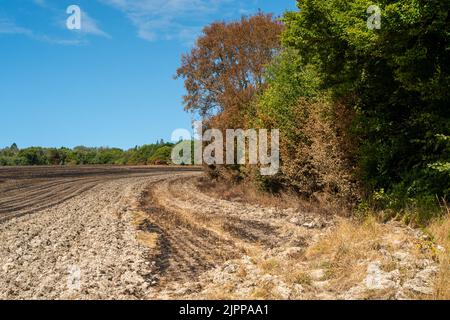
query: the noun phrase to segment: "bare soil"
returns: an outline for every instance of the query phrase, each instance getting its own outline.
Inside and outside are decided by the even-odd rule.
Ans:
[[[437,266],[433,254],[435,247],[421,232],[396,223],[382,224],[374,222],[358,224],[350,219],[297,207],[275,207],[221,199],[199,187],[200,172],[196,168],[100,167],[14,168],[0,169],[0,272],[0,299],[280,299],[394,299],[427,298],[432,295]]]
[[[329,210],[306,210],[308,206],[290,208],[285,205],[275,207],[242,201],[230,201],[206,191],[200,177],[173,177],[152,184],[142,196],[139,207],[146,212],[146,222],[154,228],[149,230],[161,241],[150,249],[150,258],[155,264],[151,274],[155,277],[155,283],[149,297],[153,299],[410,299],[429,299],[433,294],[437,266],[434,253],[435,247],[428,237],[421,232],[396,222],[383,224],[372,220],[362,222],[330,214]]]
[[[126,167],[104,166],[62,166],[58,167],[51,166],[47,167],[0,167],[0,222],[4,221],[10,218],[39,211],[56,205],[64,202],[89,190],[100,184],[123,177],[139,177],[146,176],[168,172],[187,171],[198,170],[194,168],[182,167]]]

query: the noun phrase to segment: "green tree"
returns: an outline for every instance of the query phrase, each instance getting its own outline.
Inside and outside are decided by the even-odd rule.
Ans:
[[[18,154],[18,164],[23,165],[46,165],[50,164],[48,159],[43,148],[37,147],[30,147],[32,148],[28,148],[20,150]]]
[[[148,160],[147,163],[150,164],[161,165],[165,165],[170,164],[171,160],[171,157],[172,147],[167,145],[159,148],[158,148]]]
[[[354,124],[354,133],[359,139],[359,159],[362,177],[369,189],[376,190],[381,188],[402,193],[408,197],[415,197],[421,194],[435,194],[439,196],[450,196],[446,190],[450,182],[447,177],[430,175],[429,165],[449,155],[438,141],[437,134],[450,135],[450,110],[448,106],[450,81],[450,44],[449,1],[406,0],[398,1],[378,1],[382,14],[382,25],[380,30],[370,30],[367,26],[367,8],[374,3],[368,0],[331,1],[305,0],[299,3],[300,11],[286,14],[284,21],[287,27],[283,37],[284,45],[298,50],[305,62],[316,65],[322,78],[323,88],[332,90],[335,101],[343,101],[358,112]]]

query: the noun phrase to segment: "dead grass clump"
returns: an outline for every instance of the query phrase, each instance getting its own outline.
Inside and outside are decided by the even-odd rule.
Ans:
[[[326,277],[333,281],[336,285],[342,289],[347,289],[363,280],[366,273],[366,266],[362,261],[371,260],[376,256],[384,233],[380,224],[373,218],[369,218],[362,222],[354,222],[347,220],[343,220],[334,230],[308,249],[305,254],[308,260],[324,261],[323,265],[326,270]]]
[[[159,237],[157,233],[145,232],[147,231],[142,230],[143,226],[148,222],[148,214],[142,211],[138,211],[134,212],[132,223],[137,230],[136,237],[139,243],[147,247],[152,249],[157,247]]]
[[[348,215],[348,211],[344,208],[328,203],[318,204],[317,201],[302,199],[298,195],[288,191],[277,193],[278,194],[269,193],[259,190],[255,185],[249,182],[233,183],[222,179],[218,181],[212,180],[205,177],[198,178],[197,186],[200,191],[213,197],[229,201],[244,203],[282,209],[294,209],[300,212],[306,212],[315,213],[328,216],[343,216]]]
[[[233,183],[226,180],[215,181],[205,178],[200,178],[197,185],[201,191],[210,195],[229,201],[233,201],[245,203],[249,203],[272,207],[286,207],[286,198],[289,196],[285,194],[274,195],[259,190],[253,185],[247,182],[237,183]],[[290,200],[296,200],[295,198]]]
[[[219,301],[228,300],[236,300],[240,297],[238,297],[234,294],[235,289],[234,285],[230,284],[225,284],[209,292],[208,291],[207,299],[210,300],[215,300]]]
[[[278,294],[277,296],[274,292],[275,285],[271,282],[263,282],[258,285],[258,286],[253,292],[252,297],[255,299],[260,300],[264,300],[279,299]]]
[[[295,271],[291,272],[286,275],[286,279],[287,279],[289,283],[295,284],[306,285],[311,285],[312,283],[312,279],[310,275],[306,272],[302,271]]]
[[[159,237],[157,233],[151,233],[140,231],[139,231],[136,238],[141,244],[149,248],[156,248],[157,246]]]
[[[271,258],[271,259],[264,260],[260,263],[259,264],[260,269],[261,269],[266,273],[272,274],[277,272],[280,267],[280,261],[276,260],[278,259]]]
[[[143,225],[146,221],[148,217],[148,214],[142,211],[137,211],[133,213],[133,218],[132,222],[135,227],[139,227]]]
[[[437,219],[429,225],[428,229],[433,236],[436,243],[441,247],[437,254],[440,264],[439,271],[435,285],[435,291],[434,298],[441,300],[450,300],[450,214],[447,215],[439,219]]]

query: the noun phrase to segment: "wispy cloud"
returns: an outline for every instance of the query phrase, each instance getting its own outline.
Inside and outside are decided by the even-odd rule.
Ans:
[[[9,35],[20,35],[25,36],[38,41],[41,41],[53,44],[68,45],[78,45],[85,44],[85,41],[82,39],[61,39],[42,34],[38,34],[30,29],[22,27],[18,25],[12,20],[8,18],[4,17],[0,17],[0,34]]]
[[[79,34],[83,34],[87,35],[98,36],[108,38],[112,38],[108,33],[101,29],[98,22],[88,14],[85,10],[81,10],[81,30],[77,30],[73,31]],[[32,0],[35,4],[41,7],[52,11],[57,20],[57,24],[66,29],[66,20],[68,16],[61,16],[61,9],[53,6],[45,0]]]
[[[111,38],[111,36],[100,28],[97,21],[90,17],[86,11],[82,11],[81,14],[81,29],[77,31],[83,34],[98,36],[109,38]],[[65,20],[64,23],[65,25]]]
[[[137,36],[147,41],[166,40],[179,40],[186,44],[191,44],[201,31],[204,25],[220,17],[224,19],[238,15],[251,13],[257,0],[242,1],[238,0],[96,0],[103,4],[114,8],[124,13],[136,28]],[[111,38],[111,35],[102,29],[99,22],[82,9],[81,30],[72,30],[76,36],[74,40],[57,40],[49,35],[40,35],[29,29],[21,27],[9,21],[0,19],[0,34],[21,34],[42,41],[65,44],[79,44],[88,42],[85,36],[95,36],[107,38]],[[35,5],[40,7],[44,10],[49,10],[53,15],[57,25],[62,28],[66,28],[66,20],[68,16],[48,0],[31,0]]]
[[[40,6],[45,7],[47,5],[46,0],[32,0],[34,3]]]
[[[230,0],[99,0],[100,2],[113,7],[125,13],[137,29],[138,36],[146,40],[152,41],[160,39],[178,39],[184,41],[189,41],[195,38],[207,20],[217,13],[230,12],[237,13],[245,9],[242,1]]]

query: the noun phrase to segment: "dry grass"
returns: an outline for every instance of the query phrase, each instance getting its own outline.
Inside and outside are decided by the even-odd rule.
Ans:
[[[377,289],[366,288],[364,284],[368,275],[367,268],[369,264],[374,263],[378,264],[382,272],[398,274],[400,284],[417,276],[418,269],[413,265],[402,265],[406,260],[401,261],[394,255],[401,253],[409,255],[413,261],[424,261],[432,258],[432,249],[424,244],[432,241],[415,238],[405,226],[395,222],[385,224],[378,221],[372,216],[363,221],[340,218],[338,224],[299,255],[280,254],[270,258],[256,251],[251,255],[254,266],[260,276],[254,279],[255,272],[251,270],[246,270],[242,265],[232,281],[238,289],[240,283],[253,278],[255,286],[248,297],[255,299],[282,299],[278,290],[278,283],[282,283],[292,290],[289,299],[341,298],[352,289],[357,289],[354,294],[354,299],[396,299],[399,292],[396,286]],[[441,272],[436,288],[436,297],[411,291],[405,291],[409,299],[449,299],[449,260],[448,255],[442,257]],[[445,245],[448,253],[450,236],[450,218],[439,221],[430,227],[438,242]],[[220,289],[216,288],[214,298],[221,298],[223,293],[227,298],[233,293],[233,289]],[[298,286],[303,289],[298,292]]]
[[[233,256],[227,257],[223,260],[230,260],[238,268],[233,271],[218,269],[204,274],[205,289],[203,297],[211,299],[287,299],[305,299],[354,298],[358,299],[433,298],[428,294],[419,292],[415,297],[415,292],[404,284],[415,279],[424,266],[425,261],[432,262],[434,244],[429,238],[419,237],[420,233],[397,221],[381,222],[374,217],[377,213],[362,220],[336,217],[332,225],[324,229],[318,229],[314,237],[304,237],[311,240],[299,246],[272,248],[270,252],[258,243],[249,243],[241,239],[234,239],[227,230],[223,230],[223,219],[216,220],[214,215],[205,214],[204,220],[200,211],[190,215],[184,208],[175,206],[173,197],[167,197],[167,190],[161,187],[154,190],[153,199],[158,206],[167,207],[186,226],[191,226],[193,231],[202,229],[234,242],[236,247],[247,258],[241,260]],[[233,201],[249,202],[270,207],[292,208],[294,204],[300,207],[305,205],[302,200],[295,199],[287,201],[288,195],[276,196],[264,194],[245,184],[237,185],[222,183],[212,183],[205,179],[200,179],[198,183],[201,190],[215,197]],[[380,270],[375,273],[393,277],[394,285],[372,290],[365,280],[370,279],[368,268],[369,264],[375,264]],[[449,239],[450,219],[436,221],[430,228],[438,243],[445,246],[450,253]],[[449,261],[448,255],[442,258],[442,268],[436,294],[437,298],[448,298]],[[316,212],[317,204],[311,203],[309,209],[299,211]],[[430,275],[424,283],[429,288],[434,278]],[[185,189],[172,192],[182,197]],[[300,228],[308,236],[314,231]],[[137,215],[136,221],[143,219]],[[220,279],[215,282],[210,279]]]
[[[197,187],[200,191],[213,197],[229,201],[237,202],[275,208],[286,209],[294,209],[300,212],[309,212],[324,215],[332,216],[336,215],[341,216],[348,216],[348,211],[344,208],[335,206],[325,202],[320,204],[315,200],[308,200],[300,198],[298,195],[286,192],[282,192],[277,194],[271,194],[257,189],[251,182],[233,183],[224,180],[216,181],[205,177],[198,179]]]
[[[311,285],[312,283],[312,279],[310,275],[306,272],[302,271],[294,271],[287,274],[287,279],[290,283],[304,285]]]
[[[154,233],[146,232],[141,230],[137,230],[136,238],[140,244],[152,249],[157,247],[159,238],[158,234]],[[133,220],[132,222],[134,226],[138,229],[142,227],[147,221],[147,218],[148,214],[142,211],[136,211],[133,216]]]
[[[302,267],[296,263],[300,262],[298,259],[294,258],[282,261],[282,260],[274,258],[259,260],[257,260],[257,267],[265,274],[267,274],[279,276],[287,282],[292,284],[311,285],[312,279],[308,272],[302,269]]]
[[[207,298],[209,300],[223,301],[224,300],[238,300],[239,296],[238,298],[234,293],[235,288],[233,284],[227,284],[215,289],[208,293]]]
[[[260,269],[262,269],[265,273],[269,273],[270,274],[275,273],[279,270],[280,266],[280,261],[276,259],[272,258],[267,260],[262,261],[259,265]]]
[[[134,226],[138,228],[139,227],[144,224],[147,219],[148,215],[146,212],[140,211],[135,211],[133,215],[133,220],[132,222]]]
[[[438,250],[437,254],[440,264],[439,273],[436,281],[434,298],[441,300],[450,300],[450,214],[448,214],[442,218],[436,220],[429,225],[428,229],[433,236],[436,243],[443,247],[444,251],[440,251]]]
[[[222,180],[217,182],[207,178],[201,178],[198,182],[198,186],[201,191],[214,197],[226,200],[246,203],[257,204],[266,206],[287,208],[286,201],[286,195],[272,195],[258,190],[252,185],[248,183],[244,183],[236,184]],[[299,200],[293,198],[288,203]]]
[[[253,291],[252,298],[253,298],[257,300],[266,300],[279,299],[278,295],[274,293],[274,284],[270,282],[264,282],[259,284],[257,288]]]
[[[366,265],[360,262],[368,260],[372,260],[377,256],[380,243],[385,232],[380,224],[373,218],[369,218],[363,222],[353,222],[348,220],[344,220],[339,224],[335,230],[321,239],[319,242],[309,248],[305,254],[308,260],[319,261],[323,261],[322,267],[325,269],[326,276],[338,290],[345,290],[362,281],[366,274]]]
[[[154,233],[150,233],[141,231],[139,233],[138,231],[137,237],[136,237],[139,242],[140,243],[145,246],[152,249],[157,247],[159,237],[158,234]]]
[[[321,238],[318,242],[307,248],[304,254],[300,257],[289,257],[285,260],[274,258],[257,260],[257,266],[263,273],[280,277],[287,285],[297,285],[314,290],[316,284],[322,283],[335,292],[343,292],[361,283],[367,275],[367,262],[379,260],[386,263],[381,265],[387,273],[396,266],[389,266],[389,261],[383,261],[379,251],[382,242],[388,229],[373,218],[369,218],[364,221],[354,221],[347,219],[342,219],[335,229]],[[272,287],[259,283],[258,288],[253,294],[254,298],[263,299],[273,297]],[[388,294],[380,291],[370,294],[370,298],[378,298]],[[324,273],[319,278],[312,273],[320,270]]]

